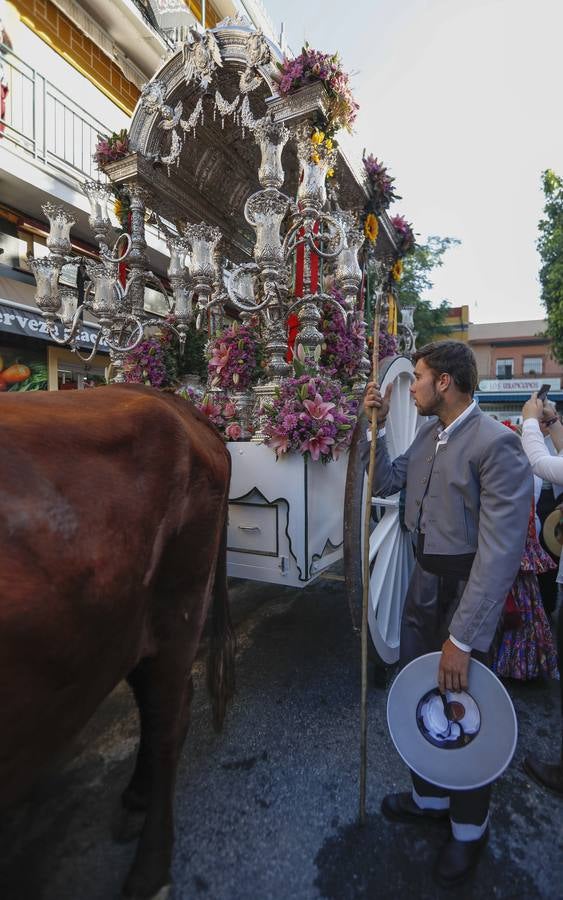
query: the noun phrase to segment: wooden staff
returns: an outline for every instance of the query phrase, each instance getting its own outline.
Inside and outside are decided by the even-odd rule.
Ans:
[[[367,675],[368,653],[368,613],[370,578],[370,562],[369,558],[371,513],[372,507],[371,501],[376,459],[377,423],[377,408],[371,407],[371,437],[363,531],[363,587],[361,637],[361,697],[360,720],[360,779],[359,824],[364,826],[366,815],[367,734]],[[379,335],[381,302],[383,291],[376,291],[373,328],[372,379],[376,384],[379,380]]]

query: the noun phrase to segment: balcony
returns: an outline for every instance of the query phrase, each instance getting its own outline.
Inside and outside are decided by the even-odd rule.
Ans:
[[[3,45],[0,49],[0,68],[4,74],[4,82],[8,87],[4,115],[0,123],[3,128],[2,141],[18,148],[31,160],[72,179],[79,184],[86,179],[99,177],[92,158],[99,135],[108,135],[108,129],[98,120],[53,84],[44,76]]]

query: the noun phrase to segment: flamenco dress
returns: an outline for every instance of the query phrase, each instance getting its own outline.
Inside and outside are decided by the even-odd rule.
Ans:
[[[555,563],[542,547],[537,537],[534,505],[531,506],[527,537],[519,571],[505,604],[504,626],[501,641],[493,668],[497,675],[522,681],[542,678],[559,678],[557,656],[551,628],[542,602],[537,575],[556,568]]]

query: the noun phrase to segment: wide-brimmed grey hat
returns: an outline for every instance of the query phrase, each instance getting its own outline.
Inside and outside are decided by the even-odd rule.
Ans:
[[[441,652],[434,652],[415,659],[400,672],[390,689],[387,706],[387,718],[391,737],[399,754],[412,771],[430,783],[448,790],[467,790],[479,788],[497,779],[510,763],[515,750],[517,738],[517,719],[512,702],[505,688],[491,670],[473,658],[469,663],[468,691],[458,693],[447,691],[443,697],[436,686]]]

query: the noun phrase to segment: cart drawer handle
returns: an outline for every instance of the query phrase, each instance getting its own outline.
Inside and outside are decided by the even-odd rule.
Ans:
[[[237,527],[241,530],[249,532],[259,532],[262,530],[257,526],[250,526],[240,525]]]

